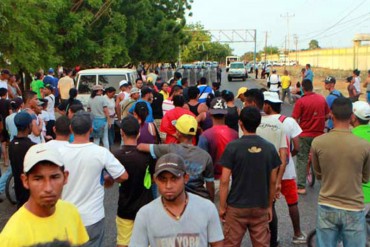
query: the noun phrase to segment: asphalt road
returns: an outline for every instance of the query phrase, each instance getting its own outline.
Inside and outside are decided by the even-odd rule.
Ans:
[[[308,188],[307,195],[300,196],[299,201],[299,205],[301,220],[301,228],[306,233],[314,229],[316,220],[316,209],[319,187],[317,184],[312,188]],[[118,186],[116,185],[110,189],[106,189],[105,202],[104,200],[106,216],[106,229],[105,242],[104,246],[109,247],[115,246],[116,236],[115,217],[117,208],[118,194]],[[284,247],[289,246],[297,246],[291,243],[293,232],[292,226],[289,215],[287,206],[284,198],[280,198],[276,204],[276,208],[279,221],[279,232],[280,246]],[[236,95],[238,89],[243,86],[250,88],[259,88],[265,85],[264,80],[257,80],[249,78],[245,83],[240,80],[235,80],[228,83],[224,72],[223,75],[221,89],[227,89],[231,91]],[[0,203],[0,229],[2,229],[11,215],[15,212],[16,208],[15,206],[10,204],[6,199],[4,202]],[[282,113],[288,116],[290,116],[292,110],[292,106],[284,103]],[[242,246],[251,246],[248,235],[247,233]],[[241,106],[241,103],[237,100],[236,104]],[[0,198],[5,198],[2,194]],[[194,217],[198,217],[195,214]]]

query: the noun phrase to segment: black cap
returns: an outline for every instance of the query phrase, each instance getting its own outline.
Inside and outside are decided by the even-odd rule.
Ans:
[[[178,177],[183,176],[186,172],[185,163],[184,159],[180,156],[174,153],[169,153],[159,158],[156,164],[154,176],[156,177],[161,173],[165,171],[169,172]]]

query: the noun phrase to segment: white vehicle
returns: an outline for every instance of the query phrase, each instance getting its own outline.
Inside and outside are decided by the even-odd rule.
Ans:
[[[123,80],[127,80],[129,82],[134,86],[136,80],[138,76],[136,70],[130,69],[124,69],[120,68],[116,69],[111,68],[109,69],[92,69],[82,70],[78,72],[77,77],[77,82],[76,87],[78,90],[78,94],[77,98],[81,101],[84,107],[86,106],[94,85],[101,85],[105,88],[110,87],[114,87],[119,93],[119,82]]]
[[[226,60],[225,66],[226,64],[226,68],[227,70],[230,66],[230,63],[234,62],[238,62],[240,61],[240,57],[238,56],[228,56],[227,55]]]
[[[244,62],[231,62],[230,65],[228,73],[228,81],[231,82],[233,78],[241,78],[244,82],[248,77],[248,73],[246,68],[244,64]]]

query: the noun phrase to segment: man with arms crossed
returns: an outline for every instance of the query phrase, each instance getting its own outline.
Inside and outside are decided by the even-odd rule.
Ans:
[[[210,245],[213,247],[222,247],[224,239],[220,222],[215,206],[212,202],[191,193],[185,192],[185,184],[189,178],[186,173],[184,160],[176,154],[171,153],[163,156],[157,161],[154,175],[155,181],[162,196],[153,201],[140,209],[136,217],[132,237],[129,247],[145,247],[149,246],[154,247],[181,246],[187,242],[189,246],[204,247]]]
[[[261,115],[259,110],[254,107],[246,107],[241,111],[240,118],[240,126],[244,135],[239,139],[228,144],[219,163],[223,166],[220,184],[220,200],[219,215],[224,221],[225,247],[234,247],[241,246],[241,243],[247,229],[249,230],[253,246],[270,246],[270,238],[269,223],[272,219],[272,208],[275,195],[277,171],[281,163],[279,156],[273,144],[272,144],[256,134],[256,130],[261,122]],[[232,176],[232,182],[229,194],[229,188],[230,176]]]
[[[59,200],[63,187],[67,182],[69,172],[64,170],[64,165],[57,151],[42,144],[31,146],[25,157],[22,178],[24,187],[30,191],[30,196],[28,200],[10,219],[0,235],[0,240],[1,246],[21,247],[50,242],[54,240],[67,241],[74,245],[81,245],[87,242],[89,238],[76,207],[69,203]]]
[[[349,98],[340,97],[333,102],[331,111],[334,125],[334,129],[327,134],[315,138],[312,143],[312,159],[314,171],[318,180],[321,180],[321,188],[319,193],[316,232],[316,238],[317,246],[336,247],[339,239],[342,239],[344,246],[365,246],[366,240],[366,236],[364,206],[364,197],[362,189],[362,183],[368,183],[370,174],[370,143],[367,141],[351,133],[350,129],[350,125],[352,114],[352,104]]]

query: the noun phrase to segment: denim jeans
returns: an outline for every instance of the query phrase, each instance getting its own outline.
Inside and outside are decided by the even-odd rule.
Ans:
[[[10,165],[6,170],[4,174],[3,173],[1,177],[0,178],[0,193],[4,193],[6,185],[6,184],[8,177],[12,175],[12,170]]]
[[[108,127],[108,134],[109,146],[112,147],[114,143],[115,137],[115,126],[113,123],[109,129]],[[114,119],[112,121],[114,124]]]
[[[359,246],[365,246],[366,242],[366,228],[365,215],[364,211],[350,211],[338,209],[327,206],[322,205],[318,205],[317,219],[316,236],[316,242],[317,246],[322,247],[337,247],[338,240],[342,240],[344,247]]]

